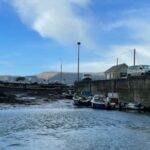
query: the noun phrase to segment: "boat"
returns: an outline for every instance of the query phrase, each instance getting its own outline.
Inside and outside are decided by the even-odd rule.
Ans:
[[[87,90],[83,90],[82,92],[81,90],[81,96],[87,98],[91,96],[92,96],[92,95],[91,91]]]
[[[118,93],[112,92],[111,92],[107,94],[106,98],[105,102],[106,100],[106,108],[109,109],[116,109],[116,107],[119,103],[119,98]]]
[[[142,104],[138,103],[127,103],[125,106],[126,109],[135,110],[143,110],[144,108],[144,106]]]
[[[85,90],[81,91],[81,94],[79,94],[75,93],[73,97],[74,105],[81,106],[91,106],[91,103],[92,95],[91,91],[87,90]]]
[[[79,106],[90,106],[91,105],[91,101],[90,97],[87,97],[87,98],[80,95],[80,96],[76,94],[75,94],[73,98],[74,105]]]
[[[104,95],[97,94],[95,95],[94,96],[91,101],[92,108],[99,109],[106,109],[106,104]]]
[[[72,90],[68,90],[67,92],[62,93],[62,97],[66,99],[73,99],[73,91]]]

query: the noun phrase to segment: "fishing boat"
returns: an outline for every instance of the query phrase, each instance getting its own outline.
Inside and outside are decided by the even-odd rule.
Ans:
[[[106,109],[106,104],[104,95],[100,95],[96,94],[96,96],[95,94],[91,101],[92,108],[99,109]]]
[[[74,91],[70,90],[69,90],[66,92],[62,93],[62,97],[66,99],[73,99],[73,95]]]
[[[91,105],[91,101],[90,97],[86,98],[82,96],[75,95],[73,98],[74,105],[79,106],[90,106]]]
[[[81,90],[81,96],[87,98],[91,97],[92,95],[91,91],[87,90],[83,90],[82,92]]]
[[[127,103],[125,106],[126,109],[135,110],[143,110],[144,108],[144,106],[142,104],[138,103],[139,104],[135,103]]]
[[[111,92],[107,94],[106,98],[105,102],[106,100],[106,108],[109,109],[116,109],[116,107],[119,103],[119,98],[118,93],[112,92]]]

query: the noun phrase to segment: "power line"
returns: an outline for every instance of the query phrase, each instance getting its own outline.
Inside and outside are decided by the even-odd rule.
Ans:
[[[108,56],[104,57],[106,56],[99,56],[103,59],[111,59],[111,61],[113,57],[115,60],[118,56],[118,58],[122,56],[125,56],[126,54],[130,54],[128,53],[132,51],[130,50],[127,51],[119,54]],[[110,53],[111,53],[111,52],[110,51]]]

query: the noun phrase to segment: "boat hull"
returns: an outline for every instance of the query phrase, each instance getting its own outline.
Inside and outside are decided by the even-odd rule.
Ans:
[[[83,102],[85,101],[80,101],[80,105],[83,106],[91,106],[91,102],[89,101]]]
[[[90,106],[91,104],[91,102],[89,101],[85,101],[74,99],[73,102],[74,100],[74,105],[79,106]]]
[[[106,108],[105,104],[101,103],[103,104],[93,103],[92,102],[92,107],[95,109],[106,109]]]
[[[78,105],[76,106],[80,105],[80,101],[76,99],[73,100],[74,105]]]
[[[65,98],[68,99],[72,99],[73,97],[73,95],[66,95]]]
[[[127,108],[126,106],[126,109],[133,110],[143,110],[145,108],[143,107],[132,106],[128,106]]]

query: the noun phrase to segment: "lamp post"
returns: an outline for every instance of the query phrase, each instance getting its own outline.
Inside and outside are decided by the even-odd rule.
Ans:
[[[78,83],[79,81],[79,75],[80,67],[79,69],[80,65],[80,48],[81,42],[77,42],[78,48]]]
[[[134,54],[133,63],[134,67],[135,65],[136,61],[135,63],[136,59],[136,49],[134,49]]]

